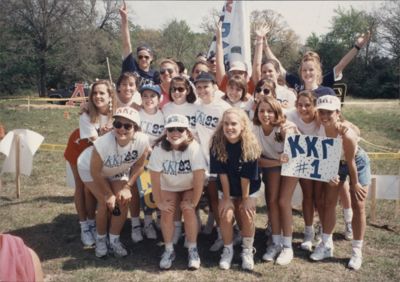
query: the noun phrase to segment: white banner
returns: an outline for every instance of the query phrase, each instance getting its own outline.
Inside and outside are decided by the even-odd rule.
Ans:
[[[341,139],[303,135],[291,135],[286,137],[284,148],[284,153],[288,155],[289,159],[288,163],[282,164],[282,175],[316,180],[325,182],[329,182],[332,178],[338,175],[339,162],[342,148],[342,143]]]
[[[249,15],[247,11],[247,6],[246,1],[237,1],[227,0],[224,5],[220,18],[222,22],[222,39],[224,54],[224,60],[227,71],[229,68],[229,62],[236,61],[240,61],[246,63],[248,70],[248,77],[250,77],[252,69],[251,60],[250,30],[249,19]],[[215,36],[208,53],[208,58],[213,52],[215,55]]]

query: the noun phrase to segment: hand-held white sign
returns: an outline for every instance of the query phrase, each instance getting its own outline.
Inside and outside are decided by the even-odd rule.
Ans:
[[[342,140],[338,138],[332,138],[303,135],[291,135],[286,137],[284,148],[284,153],[288,155],[289,161],[282,165],[282,170],[281,175],[290,176],[327,182],[338,175],[338,170],[342,147]]]

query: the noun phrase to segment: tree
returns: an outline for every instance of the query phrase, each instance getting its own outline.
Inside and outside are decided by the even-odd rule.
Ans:
[[[400,58],[400,2],[392,0],[384,3],[381,8],[381,11],[378,16],[380,23],[380,28],[378,31],[378,35],[381,39],[383,43],[382,48],[392,57],[399,62]],[[397,70],[399,70],[399,66],[397,66]]]

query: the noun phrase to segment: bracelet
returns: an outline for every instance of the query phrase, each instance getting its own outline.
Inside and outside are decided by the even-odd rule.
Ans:
[[[361,48],[357,45],[355,44],[354,43],[353,48],[354,48],[358,51],[360,51]]]

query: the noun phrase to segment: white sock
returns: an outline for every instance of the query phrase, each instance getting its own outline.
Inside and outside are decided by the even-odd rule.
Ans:
[[[193,249],[197,248],[197,243],[195,242],[192,243],[190,242],[187,243],[188,249],[189,251]]]
[[[292,248],[292,236],[282,236],[282,245],[286,248]]]
[[[171,243],[166,243],[165,246],[165,250],[168,251],[173,251],[174,249],[172,241]]]
[[[344,219],[345,223],[350,223],[352,222],[353,214],[353,210],[350,208],[346,208],[348,209],[343,209],[343,211]]]
[[[272,241],[274,245],[281,245],[281,241],[282,241],[281,237],[283,236],[279,235],[274,235],[273,233],[272,237]]]
[[[310,226],[305,226],[304,233],[305,234],[314,234],[314,229],[312,225]]]
[[[119,240],[120,235],[115,235],[110,233],[109,235],[110,241],[111,245],[112,244],[117,240]]]
[[[254,238],[255,237],[243,237],[242,242],[242,248],[245,249],[251,249],[253,248]]]
[[[132,227],[140,226],[141,225],[140,220],[140,218],[138,217],[132,217],[131,219],[131,223]]]
[[[107,235],[108,234],[101,235],[97,233],[97,239],[102,239],[106,237]]]
[[[90,229],[89,228],[89,226],[87,221],[79,221],[80,225],[82,231]]]
[[[362,249],[363,241],[364,240],[352,240],[352,248],[355,248]]]
[[[324,233],[322,235],[322,242],[323,242],[325,246],[330,247],[334,246],[333,245],[333,243],[332,234],[328,234]]]
[[[153,221],[152,215],[151,214],[149,215],[145,215],[144,220],[144,225],[146,226],[150,225]]]
[[[233,243],[232,243],[228,245],[224,245],[224,247],[229,249],[232,254],[233,252]]]

